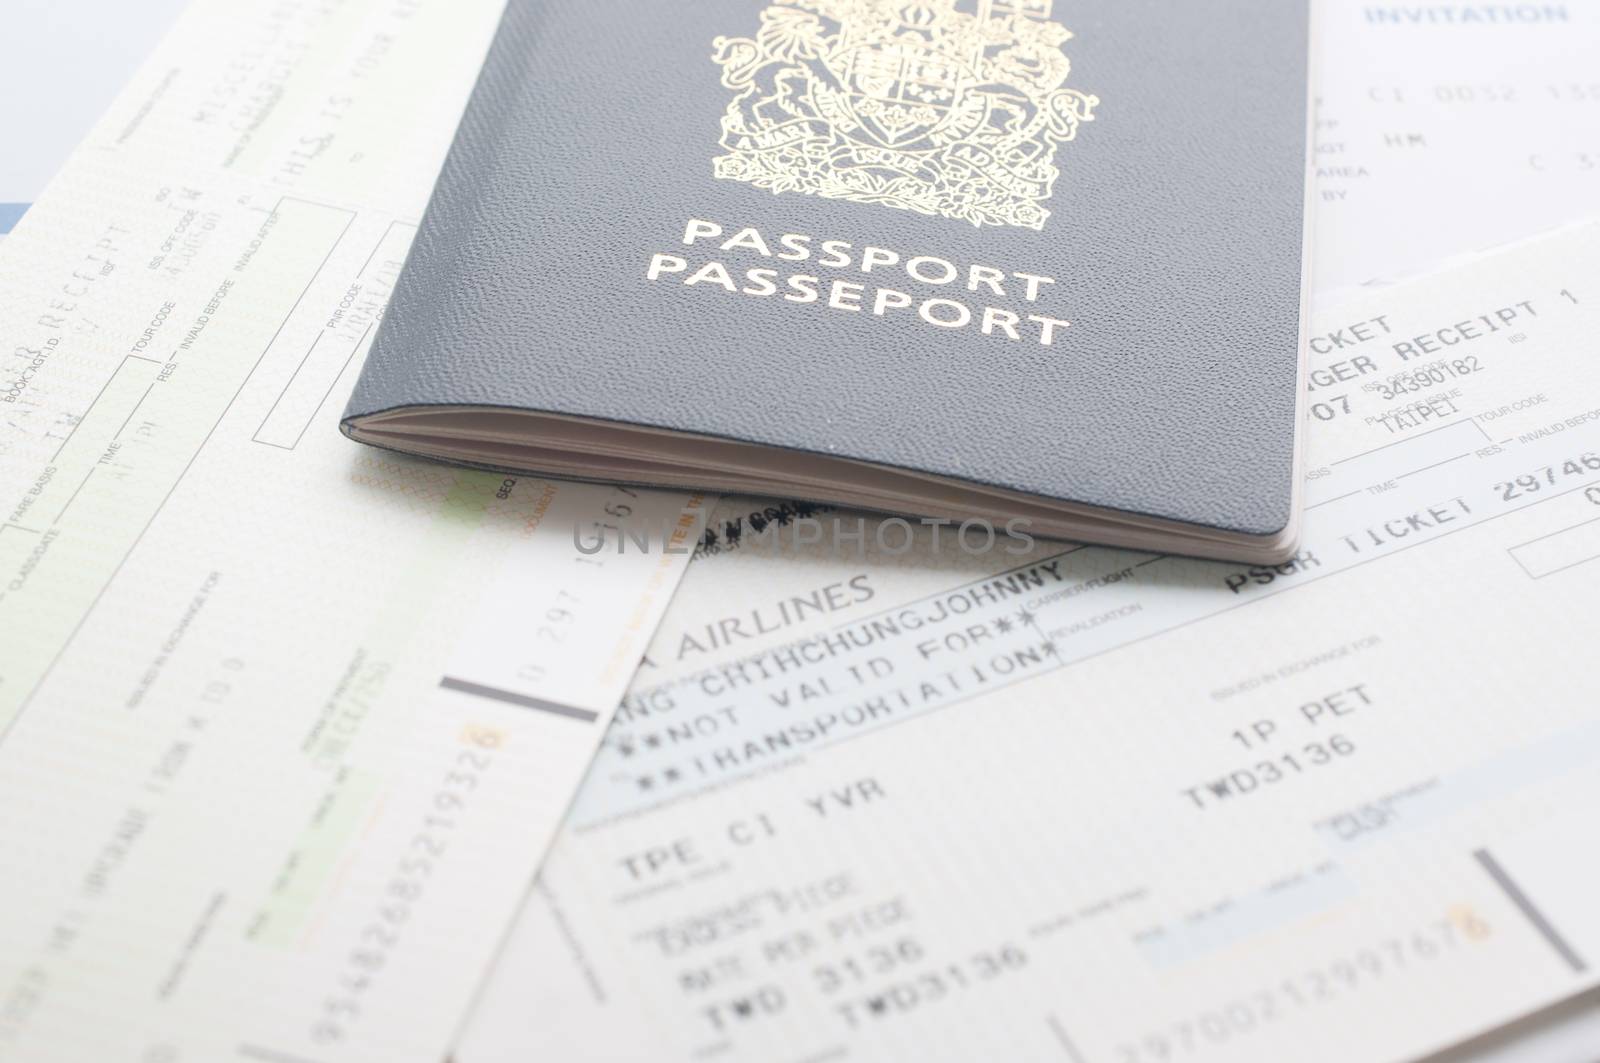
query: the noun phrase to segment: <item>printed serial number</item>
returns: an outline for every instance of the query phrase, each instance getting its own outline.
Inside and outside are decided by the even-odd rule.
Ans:
[[[1393,401],[1408,395],[1434,388],[1451,380],[1482,371],[1482,367],[1477,356],[1466,356],[1458,359],[1442,360],[1408,370],[1384,380],[1374,381],[1364,385],[1368,389],[1374,391],[1385,401]]]
[[[1388,938],[1256,991],[1157,1028],[1116,1046],[1120,1063],[1169,1063],[1219,1048],[1283,1020],[1290,1019],[1405,972],[1432,964],[1459,953],[1464,946],[1490,937],[1491,926],[1469,906],[1457,906],[1446,917],[1408,934]]]
[[[341,1042],[361,1015],[363,1000],[377,983],[399,944],[414,907],[422,900],[436,863],[445,855],[461,814],[505,737],[493,728],[467,726],[460,737],[467,748],[459,751],[426,803],[427,813],[418,825],[379,896],[380,905],[360,931],[357,944],[348,955],[338,975],[335,993],[324,999],[320,1014],[309,1029],[313,1040],[324,1045]]]
[[[1591,452],[1585,452],[1577,457],[1542,467],[1508,481],[1497,482],[1493,488],[1501,494],[1502,501],[1509,501],[1521,496],[1534,493],[1572,477],[1584,477],[1600,470],[1600,457]]]
[[[1018,946],[1007,943],[995,948],[974,953],[964,961],[953,962],[923,971],[888,985],[873,993],[836,1004],[835,1009],[852,1029],[866,1021],[882,1019],[892,1015],[909,1013],[951,997],[959,992],[1024,968],[1028,961],[1027,954]]]
[[[1298,752],[1285,752],[1270,760],[1264,760],[1181,790],[1195,808],[1207,809],[1228,798],[1248,794],[1306,773],[1310,770],[1333,764],[1350,756],[1357,750],[1353,741],[1342,734],[1333,734],[1324,740],[1305,743]]]
[[[846,955],[834,961],[819,964],[813,968],[812,975],[818,991],[825,995],[831,995],[853,985],[865,982],[872,977],[884,975],[902,966],[921,961],[925,955],[923,947],[915,938],[903,937],[886,944],[870,947],[860,954]]]

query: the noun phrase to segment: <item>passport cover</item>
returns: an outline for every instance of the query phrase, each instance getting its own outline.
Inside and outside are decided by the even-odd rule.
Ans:
[[[365,441],[490,467],[665,482],[672,434],[831,459],[833,474],[872,467],[1110,522],[1067,532],[1114,541],[1121,525],[1204,540],[1189,552],[1264,559],[1286,555],[1295,537],[1307,135],[1307,3],[1303,0],[693,0],[511,0],[344,418],[344,431]],[[662,462],[582,466],[582,445],[558,430],[576,424],[645,429]],[[504,416],[485,431],[500,447],[472,452],[472,411],[545,413],[538,442],[514,458]],[[751,481],[700,470],[692,486],[746,487]],[[404,416],[431,411],[436,431],[401,427]],[[849,501],[848,490],[801,492]]]

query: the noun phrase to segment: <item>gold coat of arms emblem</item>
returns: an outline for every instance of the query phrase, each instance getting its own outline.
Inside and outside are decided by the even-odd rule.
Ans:
[[[722,69],[722,84],[737,93],[722,118],[721,154],[714,159],[715,177],[746,182],[776,193],[795,192],[899,208],[986,224],[1042,228],[1058,173],[1056,147],[1075,138],[1080,124],[1092,120],[1099,98],[1065,86],[1071,66],[1062,46],[1073,34],[1050,18],[1053,0],[785,0],[764,8],[754,37],[716,37],[712,56]]]

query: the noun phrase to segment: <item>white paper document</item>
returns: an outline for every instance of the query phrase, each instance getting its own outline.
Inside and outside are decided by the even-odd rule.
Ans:
[[[1068,1063],[1407,1058],[1447,1046],[1594,985],[1600,968],[1600,835],[1600,682],[1591,666],[1600,565],[1600,226],[1574,228],[1423,280],[1360,292],[1313,319],[1307,529],[1300,555],[1278,567],[1246,567],[1041,543],[1023,556],[971,555],[924,527],[913,551],[895,554],[869,529],[861,553],[757,541],[726,502],[713,519],[718,551],[695,563],[542,871],[541,881],[457,1054],[461,1063],[538,1059],[1062,1060]]]
[[[341,438],[336,419],[392,288],[499,13],[494,0],[353,0],[344,4],[216,0],[189,11],[0,250],[0,838],[0,1059],[17,1063],[432,1062],[443,1057],[688,558],[700,500],[686,496],[468,472],[387,455]],[[680,550],[621,556],[584,554],[574,542],[627,516],[671,528]]]
[[[1314,278],[1316,292],[1424,271],[1448,257],[1483,250],[1596,212],[1600,194],[1600,4],[1593,0],[1540,3],[1423,3],[1323,0],[1315,5],[1313,46],[1316,96]]]

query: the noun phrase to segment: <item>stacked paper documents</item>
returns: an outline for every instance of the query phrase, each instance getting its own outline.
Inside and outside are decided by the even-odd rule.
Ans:
[[[1067,1063],[1319,1060],[1586,1061],[1600,1058],[1599,680],[1591,663],[1600,580],[1600,250],[1593,149],[1600,145],[1600,4],[1322,4],[1313,21],[1316,133],[1303,540],[1281,565],[1210,562],[1028,538],[977,549],[946,526],[801,504],[464,471],[351,443],[336,423],[389,300],[500,13],[496,0],[352,0],[341,5],[202,0],[185,11],[0,246],[0,1033],[0,1061],[367,1063],[557,1060],[1061,1060]]]

